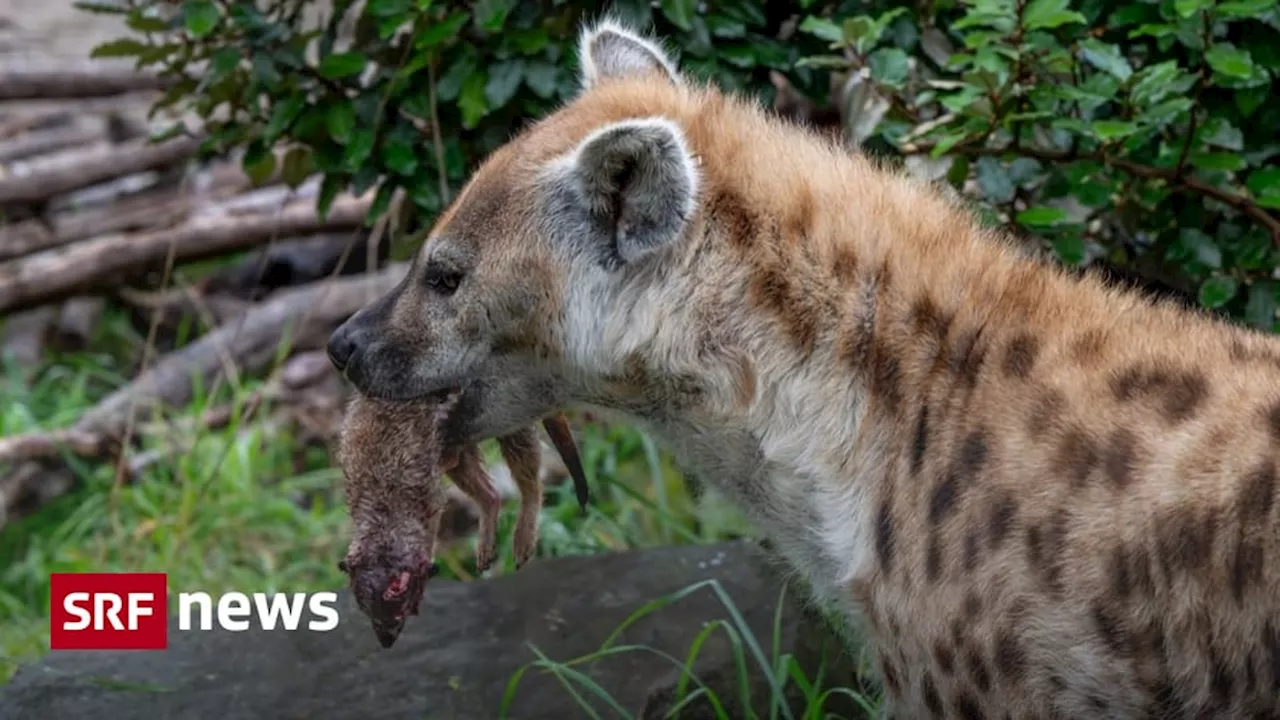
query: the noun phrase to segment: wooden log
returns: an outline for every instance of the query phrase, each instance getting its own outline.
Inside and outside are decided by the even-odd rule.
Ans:
[[[0,142],[0,163],[11,163],[47,153],[65,150],[103,139],[106,135],[106,123],[81,122],[72,125],[27,133],[10,140]]]
[[[105,181],[183,161],[194,155],[200,144],[198,139],[183,137],[152,145],[147,139],[86,151],[83,158],[71,158],[54,168],[34,171],[30,174],[0,178],[0,204],[43,202],[55,196]]]
[[[251,248],[274,240],[342,229],[353,229],[361,227],[372,200],[348,197],[335,200],[326,219],[318,218],[313,200],[298,201],[278,211],[244,216],[213,216],[197,217],[175,228],[134,234],[111,235],[52,249],[0,263],[0,313],[23,309],[79,294],[94,294],[125,278],[136,277],[160,266],[171,256],[175,263],[213,257]]]
[[[61,62],[54,64],[46,62],[20,64],[10,61],[0,71],[0,100],[73,99],[110,96],[142,90],[153,90],[165,88],[170,82],[152,73],[141,72],[119,64],[109,64],[98,61],[80,62]]]
[[[405,275],[409,266],[400,262],[374,274],[340,278],[284,291],[196,341],[165,356],[130,382],[84,413],[72,427],[0,438],[0,463],[56,457],[63,452],[98,459],[108,457],[117,450],[130,423],[145,424],[160,407],[181,407],[192,399],[196,383],[208,389],[229,371],[229,364],[237,372],[259,372],[286,352],[323,349],[332,330],[362,307],[392,289]],[[287,340],[291,345],[282,352],[281,343]]]
[[[200,205],[224,200],[249,187],[252,182],[237,165],[226,163],[214,167],[208,174],[206,180],[147,190],[121,197],[110,203],[103,203],[78,209],[52,213],[46,220],[30,219],[0,227],[0,262],[93,237],[115,233],[153,230],[177,225],[192,215]],[[196,183],[204,186],[195,189]]]

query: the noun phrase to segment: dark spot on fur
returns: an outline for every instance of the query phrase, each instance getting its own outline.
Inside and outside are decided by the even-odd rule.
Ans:
[[[1193,572],[1202,568],[1209,559],[1217,526],[1217,517],[1211,509],[1199,514],[1195,507],[1181,507],[1166,513],[1157,520],[1157,543],[1166,571],[1170,573],[1177,569]]]
[[[1126,652],[1128,648],[1127,634],[1121,621],[1115,614],[1099,603],[1094,603],[1091,614],[1099,635],[1106,647],[1113,653],[1122,654]]]
[[[813,351],[818,336],[820,315],[815,314],[816,307],[811,295],[789,276],[785,267],[781,263],[771,262],[758,267],[752,288],[757,301],[777,315],[784,325],[791,340],[806,357]]]
[[[1000,676],[1009,681],[1017,682],[1021,680],[1026,668],[1026,657],[1023,649],[1013,631],[1007,626],[1002,626],[996,632],[994,658],[996,669]]]
[[[723,229],[727,238],[741,248],[749,247],[757,237],[756,218],[742,198],[735,194],[721,192],[711,199],[708,205],[709,216],[714,218]]]
[[[1112,379],[1111,388],[1116,399],[1122,402],[1130,402],[1145,398],[1155,398],[1159,400],[1162,410],[1171,422],[1180,422],[1186,420],[1203,404],[1208,394],[1208,382],[1204,375],[1197,372],[1170,371],[1157,368],[1134,366]]]
[[[1127,428],[1119,428],[1112,434],[1104,452],[1103,466],[1106,477],[1118,490],[1126,487],[1132,482],[1137,462],[1136,458],[1138,441],[1134,432]]]
[[[927,296],[922,296],[913,303],[910,312],[911,323],[914,331],[932,338],[937,343],[941,343],[949,332],[953,317],[942,312],[931,298]]]
[[[897,695],[900,691],[900,685],[897,670],[890,659],[886,656],[882,654],[880,659],[882,674],[886,690],[892,695]]]
[[[973,592],[967,593],[963,602],[963,612],[966,618],[971,621],[978,619],[983,607],[981,599],[977,594]]]
[[[1242,538],[1238,544],[1236,553],[1232,563],[1231,574],[1231,583],[1233,596],[1237,603],[1242,603],[1246,588],[1261,584],[1265,565],[1263,547],[1254,539]]]
[[[858,257],[851,246],[841,246],[836,249],[832,270],[837,280],[843,284],[851,283],[856,279],[858,268]]]
[[[882,571],[887,575],[891,571],[895,541],[895,526],[889,501],[887,497],[881,504],[877,515],[876,530],[876,549]]]
[[[1268,459],[1264,461],[1248,475],[1239,500],[1239,514],[1242,524],[1250,525],[1265,522],[1270,514],[1274,501],[1276,482],[1276,472],[1274,462]]]
[[[1264,628],[1262,641],[1266,652],[1269,656],[1272,678],[1272,687],[1274,691],[1280,692],[1280,633],[1272,622],[1268,621]]]
[[[932,716],[936,717],[941,716],[943,709],[940,697],[937,690],[935,682],[931,674],[926,673],[924,677],[922,691],[923,697],[926,707]]]
[[[1104,331],[1095,329],[1084,331],[1070,346],[1070,355],[1079,365],[1088,366],[1096,364],[1101,358],[1106,343],[1107,337]]]
[[[928,406],[922,404],[915,429],[911,453],[911,471],[914,476],[918,476],[922,469],[928,443]]]
[[[1002,370],[1007,377],[1025,379],[1030,375],[1036,360],[1039,349],[1039,341],[1033,336],[1027,333],[1018,333],[1010,342],[1006,350],[1002,366]]]
[[[978,528],[970,528],[966,534],[964,542],[964,569],[967,571],[972,571],[976,568],[979,558],[980,545],[979,532]]]
[[[935,660],[944,673],[950,675],[954,670],[954,652],[943,640],[939,639],[934,644],[933,652]]]
[[[1056,389],[1049,389],[1041,393],[1037,398],[1032,408],[1028,421],[1028,433],[1034,440],[1044,436],[1047,431],[1056,424],[1065,410],[1067,404],[1065,396],[1062,392]]]
[[[1266,419],[1270,435],[1273,442],[1280,442],[1280,401],[1270,407],[1266,413]]]
[[[993,503],[991,508],[988,525],[992,549],[999,548],[1011,530],[1011,525],[1017,510],[1017,502],[1011,494],[1006,493]]]
[[[870,378],[870,389],[883,403],[890,413],[896,413],[903,402],[901,384],[902,374],[900,362],[882,343],[876,342],[872,346],[871,355]]]
[[[988,437],[985,428],[980,428],[971,432],[966,438],[960,449],[957,461],[956,473],[966,480],[971,480],[980,472],[988,457],[989,451]]]
[[[931,533],[928,545],[926,559],[926,572],[927,576],[930,581],[935,581],[940,577],[941,571],[941,545],[936,529],[935,532]]]
[[[1224,705],[1228,704],[1232,696],[1234,687],[1234,674],[1230,668],[1225,665],[1221,658],[1216,658],[1214,664],[1211,685],[1212,691],[1219,704]]]
[[[962,692],[955,700],[954,705],[956,714],[963,720],[983,720],[983,716],[977,700],[971,694]]]
[[[990,690],[991,684],[991,677],[990,672],[983,657],[976,647],[971,646],[966,653],[966,661],[971,679],[980,693],[986,693]]]
[[[936,526],[955,510],[955,504],[960,492],[960,478],[952,472],[947,474],[934,490],[930,501],[929,516],[930,523]]]
[[[1070,479],[1072,486],[1077,488],[1083,486],[1087,481],[1099,459],[1098,452],[1094,443],[1084,431],[1077,427],[1073,427],[1064,434],[1057,456],[1057,464]]]
[[[1110,566],[1111,591],[1117,598],[1124,599],[1129,597],[1133,589],[1133,585],[1130,571],[1129,558],[1123,546],[1118,545],[1112,551]]]
[[[1057,597],[1063,592],[1062,576],[1067,530],[1067,516],[1064,510],[1058,510],[1043,525],[1034,525],[1028,528],[1026,542],[1029,564],[1046,588]]]
[[[951,372],[957,376],[966,387],[971,389],[976,385],[987,350],[986,345],[981,340],[980,331],[975,329],[966,332],[958,339],[951,356],[949,365]]]

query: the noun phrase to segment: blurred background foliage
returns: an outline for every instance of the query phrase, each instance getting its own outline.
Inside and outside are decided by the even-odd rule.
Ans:
[[[1272,331],[1279,287],[1274,276],[1280,239],[1280,98],[1272,91],[1280,68],[1280,5],[1272,0],[1084,0],[980,0],[928,2],[627,0],[603,9],[662,38],[684,70],[814,123],[842,121],[847,142],[958,188],[984,216],[1070,266],[1098,266],[1108,274]],[[242,151],[246,170],[264,178],[276,169],[272,146],[291,145],[281,168],[291,183],[323,173],[322,208],[343,188],[378,193],[371,217],[386,211],[396,190],[405,191],[404,218],[411,228],[428,224],[483,156],[527,124],[575,94],[576,36],[581,23],[603,13],[597,2],[488,0],[470,3],[423,0],[333,0],[332,5],[298,0],[134,0],[126,13],[134,34],[95,49],[98,56],[129,56],[178,80],[160,106],[195,114],[206,124],[208,152]],[[86,1],[88,11],[122,12]],[[187,122],[164,133],[194,132]]]

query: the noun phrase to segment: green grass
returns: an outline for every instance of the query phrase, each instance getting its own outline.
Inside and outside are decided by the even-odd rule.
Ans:
[[[117,483],[113,467],[66,458],[78,478],[75,489],[39,510],[0,529],[0,684],[7,681],[19,663],[37,658],[48,650],[49,573],[63,571],[167,571],[172,591],[302,591],[334,588],[346,583],[335,563],[346,551],[347,519],[338,488],[341,476],[323,447],[299,452],[294,439],[257,421],[244,421],[238,416],[226,428],[150,441],[143,450],[171,449],[133,483]],[[713,542],[750,534],[742,517],[721,502],[696,502],[677,472],[648,436],[628,428],[592,424],[579,429],[579,442],[592,491],[592,502],[583,514],[568,482],[559,487],[542,511],[539,556],[565,556],[658,545]],[[129,349],[146,344],[121,313],[107,314],[89,351],[50,358],[33,374],[7,364],[0,385],[0,436],[69,425],[88,407],[125,382],[131,371]],[[675,596],[656,600],[632,618],[652,613],[694,591],[718,592],[728,616],[691,640],[689,657],[669,661],[690,666],[710,632],[726,632],[743,654],[743,662],[759,665],[774,690],[801,686],[813,710],[802,718],[825,718],[822,709],[832,694],[853,692],[824,686],[821,678],[804,678],[791,658],[765,655],[719,586],[701,584]],[[600,693],[580,667],[621,652],[658,651],[622,645],[607,645],[591,656],[560,662],[544,659],[526,671],[554,672],[571,695]],[[241,387],[198,388],[193,401],[166,419],[195,418],[212,406],[242,402],[259,381],[245,380]],[[476,575],[471,543],[460,543],[440,557],[444,576],[467,580]],[[517,507],[514,500],[503,508],[499,530],[500,556],[491,574],[514,571],[511,539]],[[708,694],[690,673],[691,693]]]

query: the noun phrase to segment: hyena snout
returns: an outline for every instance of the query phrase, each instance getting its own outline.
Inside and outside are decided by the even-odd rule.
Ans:
[[[360,392],[372,397],[386,399],[408,399],[424,390],[411,381],[414,363],[411,354],[390,327],[390,308],[395,299],[392,294],[360,310],[335,329],[328,341],[326,350],[331,363]]]

